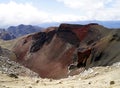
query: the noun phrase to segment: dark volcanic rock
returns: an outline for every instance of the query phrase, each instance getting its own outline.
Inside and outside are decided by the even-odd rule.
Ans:
[[[49,28],[45,31],[36,33],[20,38],[16,44],[12,49],[15,53],[17,57],[17,62],[18,62],[38,73],[41,77],[46,78],[52,78],[57,79],[62,78],[70,76],[68,75],[78,74],[82,71],[81,68],[88,68],[93,66],[97,66],[101,65],[104,66],[113,64],[115,62],[120,61],[120,48],[118,48],[120,44],[120,34],[119,36],[120,31],[118,30],[110,30],[106,28],[95,23],[91,23],[93,24],[82,25],[70,24],[62,24],[58,27],[53,27]]]

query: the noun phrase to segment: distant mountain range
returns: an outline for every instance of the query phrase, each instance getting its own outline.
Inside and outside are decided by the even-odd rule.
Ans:
[[[106,27],[111,28],[120,28],[120,21],[98,21],[95,20],[91,21],[73,21],[69,22],[71,21],[67,22],[63,22],[63,23],[76,24],[84,24],[93,23],[97,23]],[[51,22],[49,23],[43,23],[38,25],[41,27],[47,27],[54,26],[58,26],[62,23],[56,22]]]
[[[11,26],[6,29],[0,29],[0,39],[6,40],[10,40],[24,35],[32,33],[41,31],[43,28],[41,27],[29,25],[25,25],[21,24],[17,26]]]
[[[39,26],[27,25],[21,24],[17,26],[11,26],[5,29],[0,29],[0,39],[6,40],[10,40],[24,35],[31,33],[37,32],[43,30],[45,28],[49,27],[53,26],[51,27],[57,26],[57,27],[62,23],[57,22],[51,22],[49,23],[44,23],[37,25]],[[97,23],[106,27],[111,28],[120,28],[120,21],[98,21],[95,20],[91,21],[75,21],[71,22],[73,21],[69,22],[61,22],[63,23],[76,24],[84,24],[93,23]]]
[[[10,33],[4,29],[0,29],[0,39],[6,40],[10,40],[16,38],[16,36],[13,36],[15,35]]]
[[[13,34],[17,37],[18,37],[28,34],[41,31],[43,28],[36,26],[29,25],[25,25],[21,24],[22,25],[15,26],[11,26],[7,28],[7,30],[8,32]]]

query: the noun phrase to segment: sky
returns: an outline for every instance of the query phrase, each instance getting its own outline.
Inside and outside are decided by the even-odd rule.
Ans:
[[[113,21],[120,20],[120,0],[0,0],[0,27],[8,26],[12,25],[25,24],[31,24],[36,25],[41,23],[52,22],[57,22],[74,21],[79,21],[92,20],[109,21]]]

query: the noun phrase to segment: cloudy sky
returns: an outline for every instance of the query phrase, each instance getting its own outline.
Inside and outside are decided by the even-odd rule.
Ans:
[[[17,25],[22,23],[25,24],[38,24],[46,22],[58,22],[71,21],[75,21],[92,20],[120,20],[120,0],[0,0],[0,26],[2,26]]]

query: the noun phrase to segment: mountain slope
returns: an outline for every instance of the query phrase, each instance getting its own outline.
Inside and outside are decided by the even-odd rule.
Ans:
[[[5,87],[14,88],[119,88],[120,86],[120,75],[119,77],[120,71],[120,63],[117,63],[111,66],[103,67],[97,67],[91,68],[87,70],[86,70],[80,74],[75,76],[70,76],[70,77],[58,80],[49,79],[35,78],[37,77],[33,78],[29,77],[18,76],[18,78],[10,77],[9,75],[3,74],[0,70],[0,88],[7,88]]]
[[[25,66],[38,73],[41,77],[46,78],[52,78],[57,79],[67,77],[73,75],[78,74],[85,69],[95,66],[106,66],[111,65],[116,62],[120,61],[120,54],[119,56],[120,50],[119,46],[120,44],[120,30],[114,29],[115,30],[111,30],[105,27],[95,23],[91,23],[89,24],[84,25],[76,24],[62,24],[58,27],[52,27],[43,32],[34,33],[24,37],[20,38],[13,48],[13,52],[17,55],[17,61]]]

